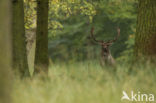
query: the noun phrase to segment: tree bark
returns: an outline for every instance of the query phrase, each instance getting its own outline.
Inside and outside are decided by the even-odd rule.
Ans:
[[[12,82],[11,84],[11,59],[12,61],[11,54],[11,11],[10,13],[11,7],[10,9],[11,5],[11,4],[10,0],[0,0],[0,24],[1,22],[0,27],[0,103],[10,103],[11,101],[11,95],[10,97],[11,91],[10,93],[11,86]]]
[[[138,10],[137,27],[136,33],[135,46],[135,53],[137,57],[147,56],[146,57],[156,56],[156,0],[139,0]]]
[[[30,76],[28,66],[28,64],[26,50],[26,39],[25,35],[24,18],[24,7],[23,0],[12,0],[13,6],[13,22],[12,26],[13,25],[12,29],[13,35],[13,42],[12,40],[13,44],[13,68],[16,69],[16,72],[20,72],[19,73],[21,77]]]
[[[49,0],[37,0],[37,25],[36,40],[36,44],[35,59],[35,67],[34,74],[37,74],[43,72],[43,73],[47,73],[48,71],[49,62],[48,57],[48,18]]]

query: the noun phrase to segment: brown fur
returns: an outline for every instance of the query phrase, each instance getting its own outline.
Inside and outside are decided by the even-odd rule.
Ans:
[[[110,49],[109,51],[109,46],[111,46],[113,42],[115,42],[118,38],[120,34],[120,30],[118,27],[117,30],[118,33],[117,37],[116,37],[112,40],[107,41],[107,42],[102,41],[104,40],[96,40],[93,34],[94,30],[94,28],[92,28],[91,31],[91,37],[94,41],[100,45],[101,45],[101,60],[100,61],[102,66],[108,65],[112,66],[115,65],[115,61],[111,54]]]

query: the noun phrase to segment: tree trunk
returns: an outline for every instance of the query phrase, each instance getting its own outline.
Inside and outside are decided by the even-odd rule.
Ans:
[[[34,74],[42,72],[45,73],[49,72],[48,71],[48,67],[49,63],[48,56],[48,11],[49,7],[48,2],[49,4],[48,0],[37,0],[37,25],[36,40],[36,44],[35,59],[35,67]]]
[[[10,76],[11,69],[11,59],[12,61],[11,54],[11,31],[10,33],[11,29],[11,14],[10,9],[11,11],[10,5],[11,7],[10,3],[11,4],[10,0],[0,0],[0,24],[1,22],[0,27],[0,103],[9,103],[11,102],[10,97],[11,92],[10,92],[12,82],[11,84],[11,80]]]
[[[138,12],[137,25],[137,29],[135,43],[135,50],[136,56],[140,57],[145,56],[149,57],[154,56],[156,56],[156,0],[139,0]]]
[[[13,34],[13,42],[12,40],[13,44],[13,66],[15,70],[16,68],[16,72],[19,72],[21,77],[30,76],[29,72],[27,59],[26,48],[26,39],[25,34],[24,19],[24,11],[23,0],[14,0],[12,1],[13,3],[13,26],[12,30]]]

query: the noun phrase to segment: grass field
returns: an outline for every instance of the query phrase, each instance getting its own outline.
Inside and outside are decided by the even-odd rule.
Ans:
[[[153,93],[151,94],[156,94],[156,73],[155,66],[150,65],[150,68],[148,64],[133,66],[133,67],[128,64],[123,64],[118,66],[115,70],[111,68],[101,68],[99,64],[96,62],[86,62],[84,63],[80,62],[82,63],[60,64],[52,64],[50,68],[49,69],[49,77],[45,78],[41,77],[36,77],[32,79],[22,80],[17,79],[15,82],[13,89],[13,103],[132,103],[126,100],[122,101],[121,102],[122,92],[124,89],[129,95],[131,91],[134,91],[136,94],[139,90],[139,92],[148,94]],[[144,103],[146,102],[138,102],[140,103]],[[152,102],[148,102],[146,103],[151,103]]]

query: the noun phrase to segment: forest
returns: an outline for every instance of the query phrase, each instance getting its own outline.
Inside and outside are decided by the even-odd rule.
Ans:
[[[156,103],[155,97],[156,95],[156,0],[0,0],[0,103]]]

